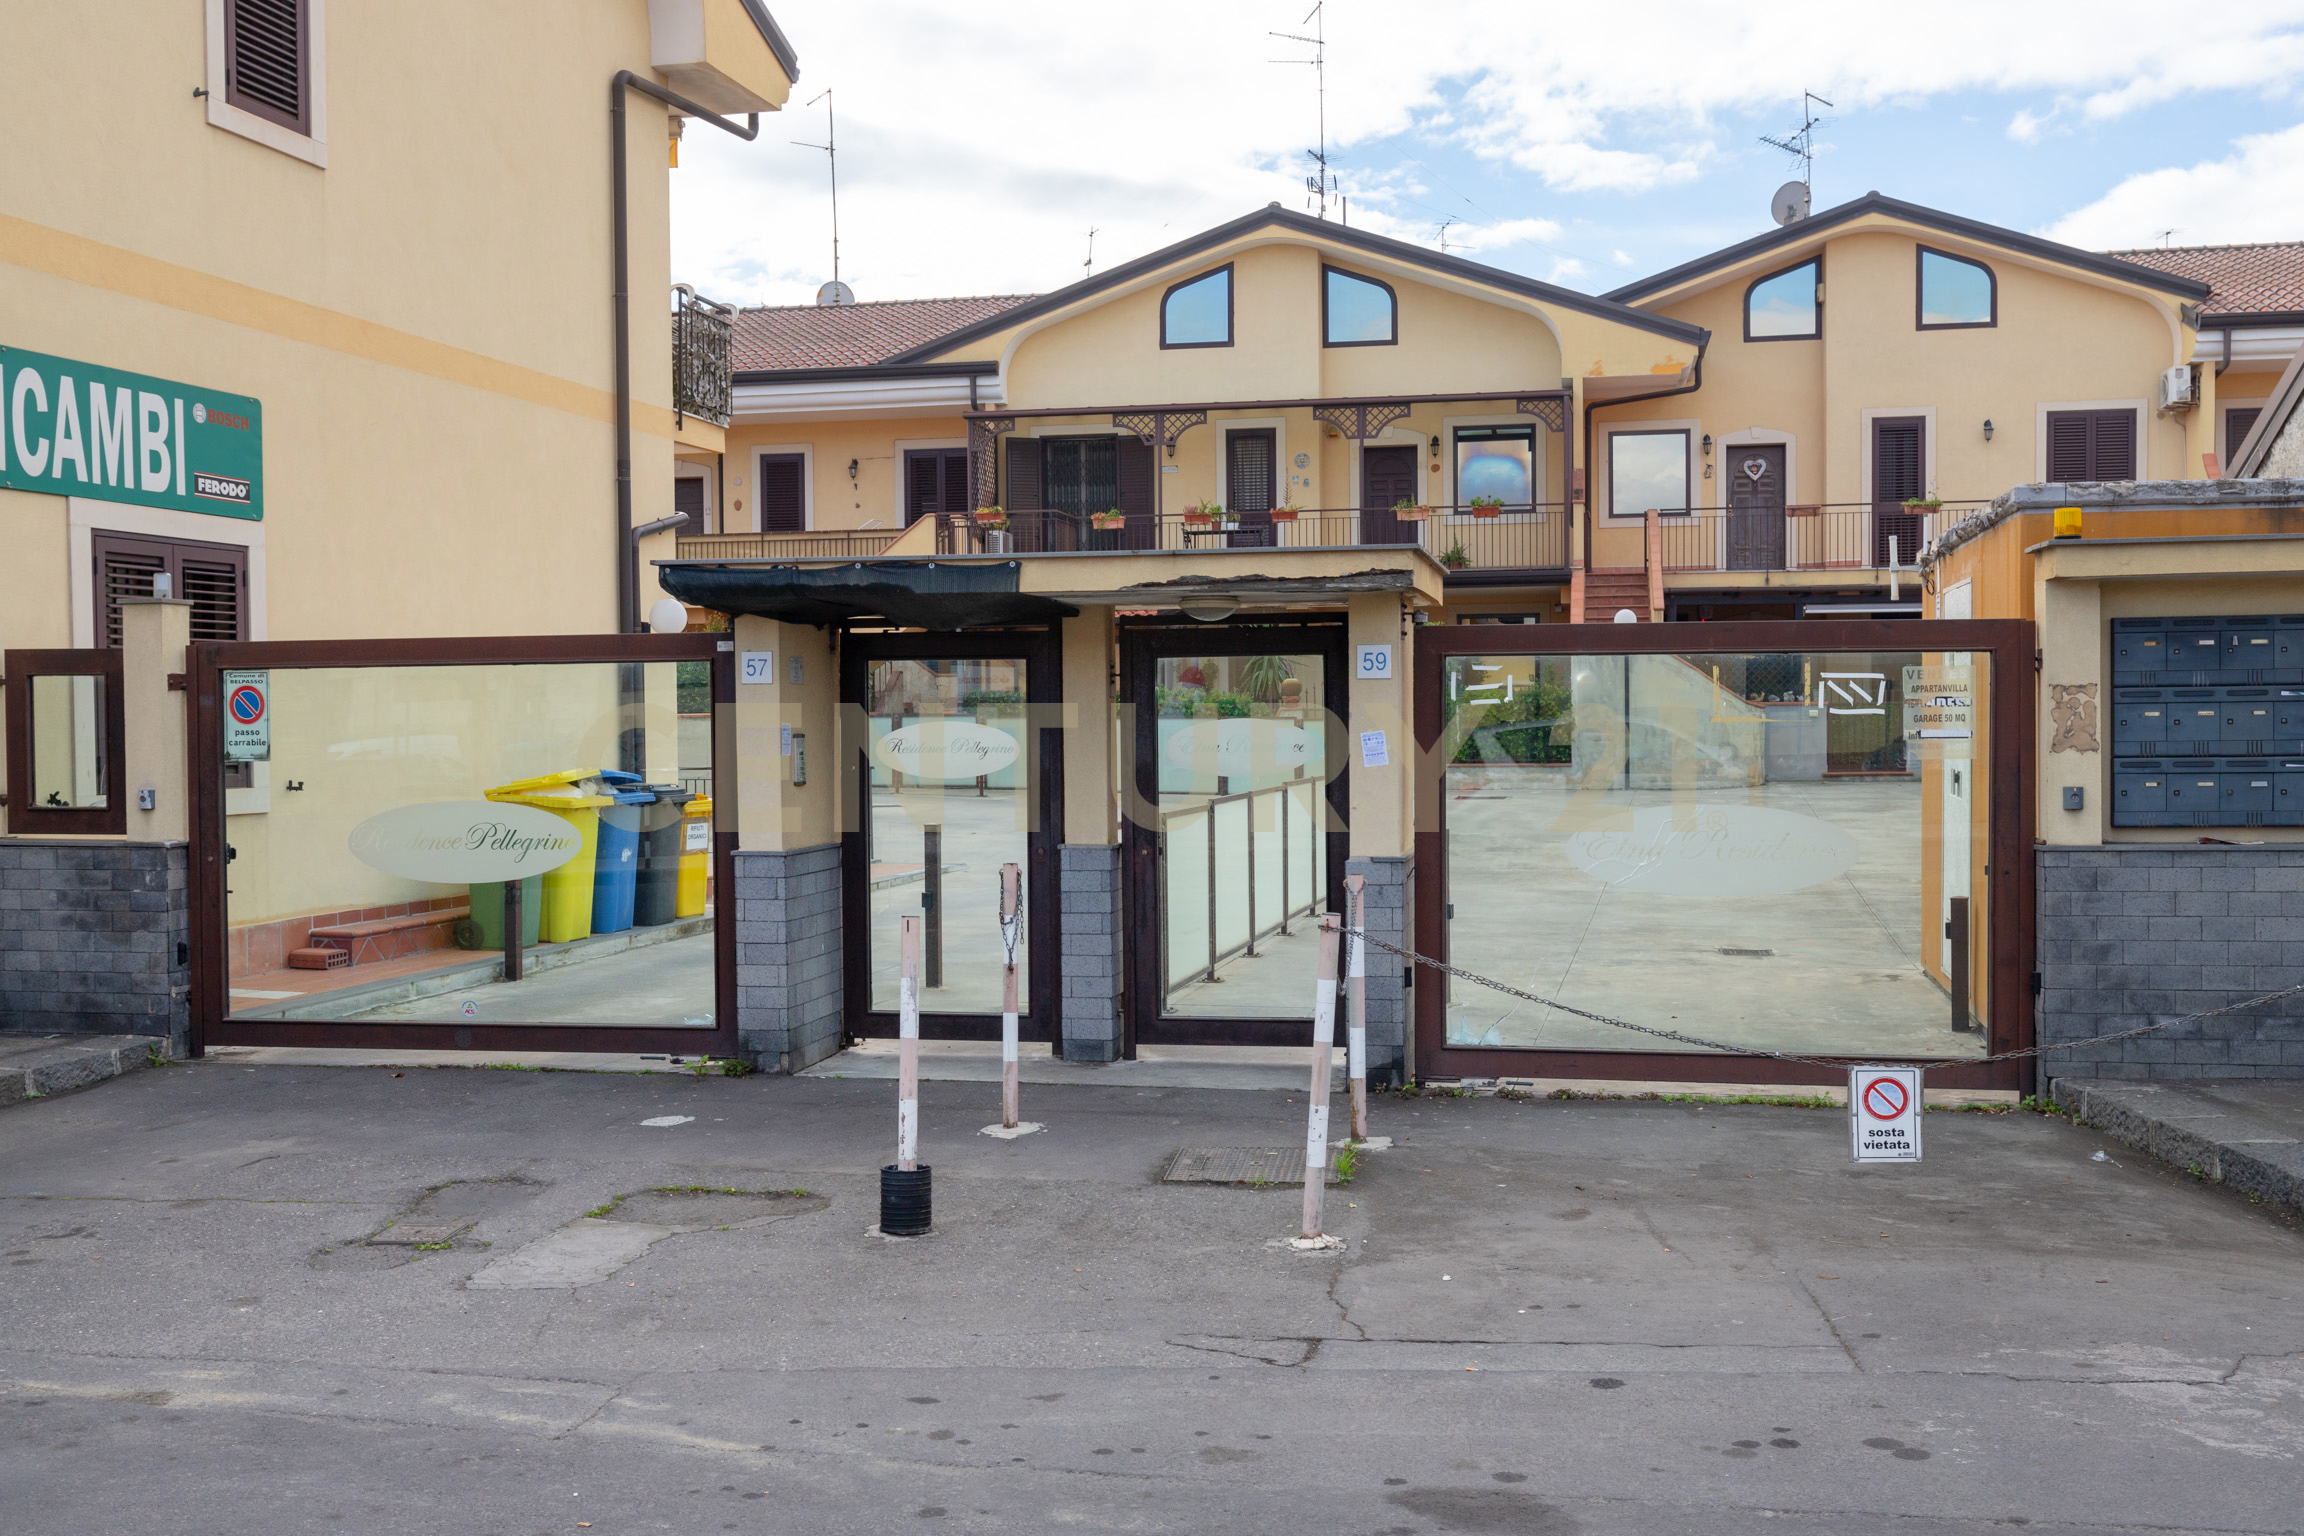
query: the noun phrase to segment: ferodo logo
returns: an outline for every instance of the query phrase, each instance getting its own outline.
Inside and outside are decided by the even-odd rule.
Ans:
[[[195,471],[192,476],[194,493],[198,497],[247,505],[251,498],[251,485],[247,480]]]

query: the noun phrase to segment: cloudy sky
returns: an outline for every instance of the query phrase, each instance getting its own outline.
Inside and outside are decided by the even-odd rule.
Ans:
[[[1767,229],[1769,196],[1797,167],[1757,137],[1797,129],[1804,88],[1832,101],[1814,138],[1817,208],[1873,190],[2091,248],[2304,239],[2304,0],[2178,10],[2142,0],[1974,0],[1527,5],[1424,0],[1412,7],[1328,0],[1326,140],[1352,223],[1594,293]],[[1158,5],[1012,0],[996,9],[929,0],[770,0],[801,58],[801,88],[751,145],[694,127],[674,179],[673,271],[712,297],[746,303],[806,303],[832,268],[824,154],[789,141],[824,142],[826,88],[838,113],[841,275],[865,300],[1046,291],[1082,277],[1091,243],[1097,271],[1272,201],[1301,210],[1318,133],[1313,73],[1310,47],[1268,33],[1310,33],[1305,0],[1166,0]]]

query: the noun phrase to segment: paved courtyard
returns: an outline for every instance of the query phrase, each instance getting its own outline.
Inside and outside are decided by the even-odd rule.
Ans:
[[[9,1529],[94,1533],[960,1531],[1692,1533],[2295,1532],[2304,1424],[2304,1235],[2276,1216],[2065,1122],[2024,1113],[1931,1115],[1921,1166],[1852,1168],[1839,1113],[1766,1107],[1380,1098],[1374,1129],[1395,1141],[1328,1197],[1341,1254],[1288,1252],[1297,1190],[1162,1186],[1156,1173],[1179,1146],[1286,1146],[1301,1134],[1301,1093],[1131,1086],[1029,1088],[1024,1109],[1048,1131],[1009,1143],[974,1134],[997,1117],[991,1083],[928,1083],[923,1148],[936,1173],[937,1234],[908,1244],[868,1234],[895,1116],[888,1082],[213,1063],[172,1066],[0,1111],[1,1509]],[[748,1197],[649,1194],[682,1185],[760,1192]]]

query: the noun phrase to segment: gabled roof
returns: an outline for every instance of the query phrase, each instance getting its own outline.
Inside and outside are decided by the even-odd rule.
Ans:
[[[851,305],[764,307],[738,310],[732,322],[731,363],[735,375],[805,369],[861,367],[885,363],[899,354],[1031,301],[1030,294],[871,302]]]
[[[2156,248],[2107,252],[2112,257],[2207,283],[2213,289],[2202,307],[2204,325],[2214,320],[2266,315],[2293,315],[2304,311],[2304,241]]]
[[[886,359],[890,363],[919,362],[1022,321],[1065,308],[1097,294],[1126,286],[1162,269],[1271,226],[1443,275],[1467,280],[1569,310],[1593,315],[1699,346],[1710,337],[1705,328],[1630,308],[1610,298],[1598,298],[1398,240],[1286,210],[1275,204],[1027,302]]]
[[[1885,196],[1875,191],[1797,222],[1611,291],[1605,298],[1622,303],[1634,303],[1776,249],[1806,242],[1820,231],[1870,215],[1879,215],[2168,292],[2193,301],[2207,297],[2210,286],[2204,281],[2072,247]]]

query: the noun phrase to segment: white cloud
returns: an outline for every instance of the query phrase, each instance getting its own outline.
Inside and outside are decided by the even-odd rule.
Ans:
[[[2009,138],[2017,142],[2029,144],[2038,142],[2044,127],[2058,115],[2057,109],[2052,109],[2045,114],[2038,114],[2027,108],[2018,110],[2007,126],[2006,133]]]
[[[2089,249],[2135,248],[2155,243],[2162,231],[2174,230],[2173,243],[2188,245],[2295,239],[2304,233],[2304,123],[2282,132],[2244,137],[2234,142],[2234,153],[2225,158],[2147,172],[2127,178],[2102,197],[2042,231],[2048,238]]]
[[[800,104],[833,86],[841,121],[842,273],[865,299],[1047,289],[1077,277],[1093,225],[1099,271],[1272,200],[1300,209],[1314,125],[1311,70],[1270,64],[1303,51],[1266,33],[1300,30],[1303,3],[1171,0],[1161,6],[1082,6],[1075,0],[1017,0],[990,10],[925,0],[775,0],[774,12],[802,55],[803,86],[751,145],[692,126],[674,182],[675,274],[722,298],[801,302],[830,271],[823,156],[786,142],[822,139],[823,112]],[[2272,0],[2189,13],[2173,32],[2158,0],[1939,0],[1916,28],[1908,6],[1865,0],[1833,7],[1789,7],[1772,0],[1663,0],[1641,8],[1630,37],[1622,7],[1555,7],[1535,27],[1500,30],[1492,3],[1425,0],[1407,17],[1364,0],[1330,0],[1327,114],[1329,141],[1355,188],[1352,220],[1430,244],[1438,203],[1482,218],[1481,250],[1558,238],[1517,229],[1552,222],[1525,201],[1481,211],[1414,176],[1363,172],[1406,159],[1415,140],[1438,138],[1558,193],[1634,194],[1688,183],[1749,146],[1750,112],[1792,113],[1805,86],[1831,97],[1840,115],[1978,90],[2044,97],[2097,120],[2201,90],[2287,91],[2304,73],[2304,0]],[[2008,126],[2019,141],[2049,120],[2028,110]],[[1673,64],[1672,48],[1701,42],[1701,67]]]

